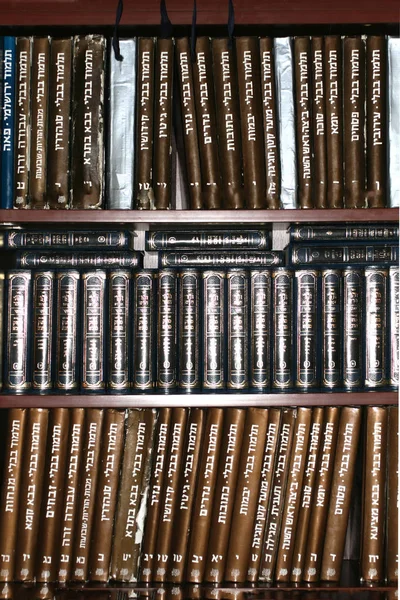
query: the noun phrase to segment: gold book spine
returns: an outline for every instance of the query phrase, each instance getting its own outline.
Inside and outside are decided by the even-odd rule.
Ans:
[[[154,209],[153,172],[153,146],[154,112],[154,71],[155,39],[140,37],[138,40],[138,74],[137,83],[138,87],[137,92],[137,136],[136,159],[136,209]]]
[[[388,459],[387,464],[387,503],[386,508],[387,512],[386,525],[386,579],[390,582],[398,582],[398,521],[399,499],[399,421],[398,406],[392,406],[388,408],[388,448],[387,455]]]
[[[294,63],[295,85],[296,121],[297,153],[298,185],[298,200],[300,207],[305,209],[314,207],[313,188],[313,176],[314,172],[312,138],[312,125],[311,116],[312,112],[311,75],[311,45],[309,36],[300,36],[294,38]]]
[[[32,80],[31,76],[32,54],[32,37],[18,37],[16,44],[16,59],[17,63],[16,76],[16,100],[15,129],[16,133],[15,144],[16,148],[15,167],[14,208],[29,208],[29,173],[31,166],[30,154],[31,146],[31,84]]]
[[[324,85],[326,74],[324,55],[324,37],[312,36],[311,41],[311,73],[312,79],[311,92],[312,108],[311,112],[312,126],[314,161],[314,174],[313,191],[316,208],[328,208],[327,199],[327,129],[325,99],[325,89]]]

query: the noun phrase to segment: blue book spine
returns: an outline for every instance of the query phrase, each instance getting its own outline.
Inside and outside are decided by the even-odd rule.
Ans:
[[[1,200],[0,207],[4,209],[9,209],[13,208],[14,170],[14,132],[15,110],[15,81],[16,59],[16,39],[12,36],[4,36],[3,73],[3,92],[1,98],[2,130],[1,159]]]

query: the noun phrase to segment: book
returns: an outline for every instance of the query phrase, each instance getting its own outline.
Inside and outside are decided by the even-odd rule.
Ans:
[[[4,347],[5,333],[6,335],[5,320],[6,307],[5,300],[5,275],[3,271],[0,271],[0,391],[2,390],[3,386],[4,351],[3,352]]]
[[[137,88],[137,125],[136,168],[136,209],[154,209],[153,175],[153,149],[154,107],[154,70],[155,38],[138,37],[138,65]]]
[[[78,308],[80,300],[80,273],[75,270],[57,271],[56,278],[56,312],[55,321],[56,325],[55,372],[54,380],[56,389],[66,391],[74,390],[78,388],[79,382],[78,368],[80,355],[78,355],[78,339],[79,313]]]
[[[294,272],[294,311],[296,343],[295,350],[295,386],[301,391],[317,387],[319,383],[319,371],[318,357],[319,353],[318,334],[318,329],[320,314],[318,303],[318,294],[319,272],[311,269],[304,270],[300,268]]]
[[[400,202],[400,133],[398,128],[399,100],[397,92],[399,81],[400,49],[400,38],[388,35],[387,47],[388,59],[388,140],[388,170],[389,196],[387,204],[390,207],[400,207]]]
[[[358,242],[362,241],[371,242],[397,242],[399,238],[399,229],[398,225],[391,223],[380,223],[372,224],[354,223],[342,224],[336,223],[329,225],[321,225],[317,224],[309,225],[290,225],[289,230],[290,242],[312,241],[319,242],[329,241],[336,242]]]
[[[113,230],[109,231],[87,230],[42,230],[11,231],[7,232],[4,242],[6,248],[11,249],[31,249],[46,250],[50,248],[53,250],[97,250],[101,249],[106,250],[121,250],[128,249],[130,245],[129,231],[117,231]]]
[[[29,173],[31,166],[30,156],[31,142],[31,90],[32,80],[31,76],[32,54],[32,37],[23,37],[21,36],[16,38],[16,51],[15,58],[16,62],[15,101],[15,151],[14,166],[15,172],[14,179],[13,208],[28,208],[29,204]]]
[[[4,35],[3,38],[3,66],[4,64],[3,76],[2,95],[0,99],[1,103],[1,113],[2,117],[1,122],[1,161],[0,165],[1,171],[1,201],[0,205],[2,209],[9,209],[13,208],[14,196],[14,185],[15,171],[14,167],[15,153],[15,140],[14,136],[16,116],[16,37]]]
[[[101,390],[105,388],[105,320],[106,282],[106,272],[103,270],[86,271],[82,275],[82,363],[81,386],[83,391],[90,392]]]
[[[325,52],[324,45],[324,38],[321,36],[311,36],[311,125],[312,135],[314,179],[313,186],[313,193],[315,200],[315,208],[327,208],[327,133],[328,129],[326,115],[326,111],[325,96],[326,92],[325,85],[326,73],[324,56]]]
[[[364,271],[365,301],[365,365],[364,386],[369,389],[373,389],[385,386],[387,383],[387,339],[386,335],[387,329],[387,301],[388,269],[374,266],[367,266]]]
[[[270,233],[266,230],[238,230],[234,231],[228,230],[214,230],[210,231],[152,231],[146,232],[146,250],[177,250],[221,249],[240,249],[253,250],[270,249]]]
[[[293,357],[292,353],[293,327],[292,317],[293,311],[293,286],[294,272],[284,267],[272,271],[271,277],[272,289],[272,363],[271,384],[273,389],[283,389],[292,387],[293,383]]]
[[[248,360],[248,277],[246,271],[238,269],[229,269],[226,274],[227,286],[227,341],[227,366],[226,381],[228,389],[247,389],[249,377]]]
[[[199,271],[192,269],[184,269],[178,273],[178,296],[179,300],[178,321],[178,334],[179,338],[178,350],[179,354],[178,359],[178,376],[177,374],[179,388],[188,391],[200,387],[200,363],[199,359],[200,353],[200,293],[201,277]]]
[[[391,386],[398,387],[399,383],[400,344],[399,339],[399,325],[400,321],[399,316],[399,299],[400,295],[399,290],[399,266],[389,267],[389,287],[388,292],[390,299],[388,308],[389,334],[389,366],[388,381]]]
[[[131,376],[131,365],[130,346],[131,342],[130,329],[130,321],[131,299],[130,295],[131,279],[131,272],[128,270],[114,270],[109,273],[108,280],[108,321],[109,325],[107,335],[107,342],[106,346],[107,356],[107,387],[114,392],[126,391],[130,388]]]
[[[250,283],[249,300],[250,311],[249,315],[250,327],[250,344],[249,348],[250,358],[250,364],[249,381],[251,388],[259,390],[268,388],[270,384],[270,371],[271,317],[271,274],[269,270],[250,270]]]
[[[157,273],[158,281],[157,348],[157,379],[156,384],[158,389],[167,390],[176,387],[177,379],[177,310],[178,306],[177,295],[177,278],[175,272],[168,270],[162,270]]]
[[[362,384],[363,358],[363,329],[364,325],[363,312],[364,299],[363,298],[363,272],[359,269],[348,267],[342,271],[343,291],[343,318],[342,323],[343,335],[342,364],[343,386],[347,389],[359,388]]]
[[[398,262],[399,254],[397,245],[390,245],[385,243],[377,244],[372,245],[362,244],[354,244],[345,246],[335,245],[326,246],[322,245],[305,246],[298,244],[293,244],[288,247],[287,252],[288,263],[291,265],[324,265],[328,264],[333,266],[343,264],[364,265],[368,263],[395,264]]]
[[[210,389],[214,390],[224,388],[225,382],[224,356],[226,347],[225,308],[225,273],[221,271],[202,271],[203,287],[203,317],[202,321],[203,325],[202,337],[203,357],[203,389]]]
[[[53,383],[52,362],[54,333],[53,326],[54,298],[54,283],[55,275],[54,271],[40,271],[33,274],[33,311],[32,370],[32,389],[42,391],[52,389]]]
[[[332,389],[339,388],[341,384],[342,376],[341,354],[342,338],[343,331],[342,322],[342,316],[343,312],[342,307],[343,296],[342,291],[342,278],[340,269],[323,269],[321,272],[321,289],[322,335],[321,380],[322,387]]]
[[[159,260],[160,267],[168,267],[172,268],[179,267],[232,267],[230,266],[245,267],[270,266],[283,264],[283,252],[278,250],[267,250],[258,252],[257,251],[251,252],[245,251],[240,253],[231,251],[206,253],[204,252],[187,252],[183,253],[165,252],[161,252]]]
[[[151,389],[154,385],[153,345],[154,347],[153,337],[154,333],[153,318],[154,276],[152,271],[141,271],[134,274],[134,303],[133,307],[134,315],[134,324],[133,345],[136,350],[134,354],[134,363],[133,388],[142,390]]]
[[[388,417],[387,436],[388,440],[387,457],[387,481],[386,504],[386,553],[385,578],[390,582],[398,582],[398,508],[399,486],[399,415],[397,406],[390,406],[388,409]]]
[[[294,49],[295,102],[296,108],[296,130],[297,152],[298,194],[298,202],[301,208],[313,208],[314,204],[313,191],[314,187],[313,176],[314,169],[312,123],[311,117],[312,111],[311,76],[311,44],[309,36],[296,36],[293,43]]]
[[[81,252],[74,251],[70,252],[45,251],[43,252],[31,251],[19,252],[15,255],[17,267],[28,267],[33,269],[40,268],[58,268],[62,269],[71,268],[102,268],[113,269],[121,267],[135,268],[141,266],[142,262],[142,255],[134,251],[125,252],[117,251]]]

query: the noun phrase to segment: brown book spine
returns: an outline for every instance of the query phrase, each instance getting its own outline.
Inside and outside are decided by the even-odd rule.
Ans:
[[[247,408],[239,468],[238,480],[235,497],[225,571],[225,581],[245,582],[247,578],[247,569],[251,548],[253,531],[257,508],[264,454],[265,443],[268,421],[268,410],[263,408]]]
[[[187,556],[186,581],[196,583],[202,583],[206,564],[206,556],[210,531],[211,518],[214,501],[218,468],[223,431],[224,409],[220,408],[210,408],[207,412],[207,418],[205,428],[203,448],[199,467],[195,498]]]
[[[72,159],[71,171],[72,175],[72,208],[77,209],[97,209],[102,207],[103,199],[104,176],[103,153],[103,118],[104,96],[104,66],[106,42],[103,36],[90,34],[86,36],[74,36],[73,82],[72,133],[73,138],[71,155]]]
[[[295,534],[293,554],[290,580],[294,582],[302,582],[304,560],[312,506],[315,498],[315,484],[317,475],[318,459],[322,441],[324,410],[322,407],[314,407],[312,415],[312,420],[307,457],[303,481],[297,527]]]
[[[313,151],[314,156],[313,161],[313,195],[316,208],[328,208],[327,199],[327,134],[326,111],[324,82],[326,77],[324,59],[324,41],[322,37],[311,36],[311,75],[312,79],[311,92],[311,108]]]
[[[162,408],[159,412],[155,438],[155,450],[150,482],[147,514],[142,551],[141,563],[140,567],[141,573],[140,580],[143,582],[153,582],[154,572],[153,568],[160,515],[162,509],[161,500],[161,496],[166,473],[166,467],[168,442],[171,423],[172,408]]]
[[[172,137],[173,103],[173,76],[174,54],[174,39],[162,39],[157,39],[155,69],[155,93],[154,116],[154,157],[153,188],[155,209],[171,209],[172,184]]]
[[[250,209],[257,209],[266,208],[265,181],[264,145],[261,97],[261,79],[260,56],[258,41],[256,37],[241,36],[236,38],[236,51],[241,124],[242,138],[244,189],[246,207]]]
[[[185,37],[176,39],[176,49],[178,80],[181,98],[181,107],[183,123],[183,128],[184,146],[186,158],[186,168],[189,187],[190,209],[199,209],[203,208],[201,168],[200,159],[197,118],[195,104],[194,88],[189,39]]]
[[[16,135],[15,140],[15,181],[14,208],[28,208],[29,177],[30,163],[31,118],[31,73],[32,51],[32,37],[18,37],[16,44],[16,59],[17,63],[16,76],[16,103],[15,126]]]
[[[72,37],[63,39],[52,39],[51,44],[49,97],[49,112],[47,149],[48,154],[47,173],[47,206],[52,209],[64,209],[69,207],[70,201],[70,193],[69,182],[70,170],[69,166],[71,97],[72,87]]]
[[[111,553],[114,520],[117,498],[121,460],[124,441],[125,410],[106,409],[105,413],[102,436],[103,440],[101,449],[99,469],[100,469],[96,492],[95,514],[93,520],[93,534],[91,539],[90,548],[89,579],[95,581],[108,582]]]
[[[298,184],[298,201],[301,208],[314,208],[314,203],[313,194],[312,133],[311,129],[312,125],[311,120],[312,99],[311,92],[311,45],[309,37],[302,36],[294,38],[294,57],[296,120],[297,154]]]
[[[365,199],[365,160],[364,147],[365,109],[365,41],[359,36],[345,37],[343,41],[343,83],[344,153],[345,208],[362,208],[366,206]]]
[[[57,572],[62,512],[63,507],[61,500],[65,487],[65,473],[70,416],[69,410],[65,408],[53,408],[50,413],[48,432],[48,444],[42,502],[42,508],[40,528],[40,538],[36,571],[36,580],[40,582],[53,582],[57,580]]]
[[[198,37],[196,41],[196,61],[193,65],[193,81],[198,127],[199,150],[202,176],[202,191],[204,207],[208,209],[221,209],[221,181],[219,165],[217,133],[216,126],[216,115],[215,108],[211,50],[209,37]]]
[[[398,406],[392,406],[388,408],[388,436],[387,469],[387,498],[386,539],[386,579],[390,582],[398,582],[398,512],[399,490],[399,421]]]
[[[49,412],[47,409],[33,408],[29,410],[26,428],[26,433],[24,443],[24,461],[21,485],[18,534],[17,547],[15,558],[15,569],[14,578],[18,581],[33,581],[35,574],[37,544],[39,533],[41,504],[43,487],[42,480],[45,465],[47,433]]]
[[[343,208],[343,122],[342,99],[342,62],[341,39],[339,36],[326,36],[324,47],[325,85],[326,124],[327,128],[326,136],[327,146],[327,204],[328,208]]]
[[[327,523],[326,527],[320,578],[325,581],[339,581],[340,577],[350,505],[351,495],[359,437],[362,411],[361,407],[343,407],[341,411],[331,490]]]
[[[199,408],[191,409],[188,422],[184,453],[184,459],[178,491],[178,502],[173,524],[174,533],[171,537],[168,568],[166,579],[174,583],[182,583],[183,581],[190,531],[191,520],[195,497],[195,490],[205,421],[205,414],[203,410]]]
[[[153,140],[154,118],[154,69],[155,47],[155,39],[142,37],[138,39],[138,74],[137,83],[138,87],[137,94],[137,137],[136,160],[136,209],[154,209],[153,174]]]
[[[83,440],[85,417],[85,409],[81,408],[75,408],[70,411],[70,427],[67,456],[67,464],[65,478],[64,498],[62,507],[60,540],[59,547],[60,554],[57,575],[57,580],[61,583],[65,583],[71,579],[72,561],[72,552],[75,533],[75,524],[77,512],[77,504],[79,479],[81,474],[81,466],[83,458]]]
[[[29,176],[29,201],[31,208],[39,208],[37,209],[49,208],[46,197],[47,169],[47,155],[48,141],[47,137],[48,125],[49,99],[49,77],[50,55],[50,37],[34,37],[33,39],[32,56],[32,71],[31,120],[32,124],[31,131],[31,145],[30,158],[31,166]]]
[[[23,451],[25,432],[28,413],[27,409],[11,408],[8,412],[8,422],[4,462],[4,472],[1,492],[0,515],[0,582],[11,582],[14,578],[15,552],[17,543],[20,504],[23,461]]]
[[[367,187],[368,207],[373,208],[385,207],[387,202],[387,176],[386,172],[387,158],[387,117],[386,113],[387,101],[387,53],[385,36],[368,35],[366,45],[366,114],[367,152]]]
[[[296,419],[296,409],[282,409],[282,422],[279,436],[277,453],[267,521],[266,530],[260,567],[260,581],[272,581],[274,576],[278,548],[279,536],[281,528],[283,505],[285,498],[286,488],[289,471],[289,464],[291,448]]]
[[[259,39],[260,48],[261,76],[262,108],[263,113],[264,129],[266,192],[266,207],[272,209],[276,209],[280,208],[280,165],[277,116],[275,73],[274,63],[273,42],[272,38],[263,37]]]
[[[242,158],[239,107],[237,92],[237,74],[234,53],[227,38],[212,38],[213,71],[215,91],[216,120],[218,137],[219,155],[224,203],[224,209],[239,209],[244,208],[244,197],[242,185]]]
[[[216,583],[221,583],[224,576],[231,522],[236,490],[246,414],[246,410],[231,408],[225,410],[224,426],[214,501],[211,522],[204,581]]]
[[[79,497],[77,503],[77,518],[75,528],[74,550],[73,555],[72,579],[79,581],[86,581],[88,573],[88,565],[90,545],[92,534],[94,511],[94,507],[96,496],[96,490],[99,471],[99,465],[100,451],[104,413],[104,409],[87,409],[86,413],[85,434],[85,439],[83,453],[83,467],[79,487]]]

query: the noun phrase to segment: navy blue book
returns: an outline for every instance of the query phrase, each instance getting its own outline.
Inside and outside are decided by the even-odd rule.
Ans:
[[[3,71],[3,91],[0,99],[2,120],[1,127],[2,134],[1,143],[1,173],[0,182],[1,187],[0,202],[0,207],[4,209],[9,209],[13,208],[14,175],[14,130],[15,108],[15,73],[16,41],[14,36],[3,36],[3,59],[2,63]]]

